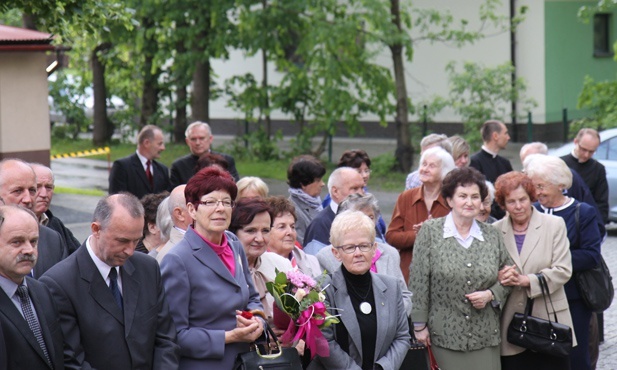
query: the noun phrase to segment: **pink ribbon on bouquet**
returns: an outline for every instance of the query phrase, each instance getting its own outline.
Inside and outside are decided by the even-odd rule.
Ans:
[[[304,339],[306,343],[306,348],[311,349],[311,360],[316,355],[323,357],[329,356],[329,347],[327,341],[318,327],[325,322],[326,308],[324,302],[316,302],[301,313],[300,317],[295,322],[291,321],[286,331],[281,337],[281,341],[285,343],[289,343]]]

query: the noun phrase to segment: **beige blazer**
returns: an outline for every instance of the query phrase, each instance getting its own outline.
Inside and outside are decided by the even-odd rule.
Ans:
[[[572,274],[572,266],[569,242],[564,221],[559,217],[539,212],[532,207],[532,214],[520,256],[517,249],[509,215],[492,225],[502,232],[506,248],[512,259],[518,267],[519,271],[528,276],[530,280],[530,288],[514,287],[507,300],[501,316],[501,356],[511,356],[522,352],[526,349],[510,344],[507,340],[507,330],[515,312],[524,312],[528,295],[532,298],[542,297],[541,287],[535,274],[541,272],[545,276],[559,323],[565,324],[573,328],[572,321],[565,291],[563,286],[570,278]],[[541,299],[535,299],[532,314],[537,317],[547,318],[545,306]],[[553,311],[547,298],[548,308],[553,321]],[[576,341],[573,331],[573,340]]]

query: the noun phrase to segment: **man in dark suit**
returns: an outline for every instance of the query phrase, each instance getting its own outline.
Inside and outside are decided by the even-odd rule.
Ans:
[[[328,187],[331,198],[330,204],[317,214],[307,228],[304,239],[304,252],[308,254],[316,255],[321,249],[330,244],[330,230],[333,221],[338,211],[338,205],[351,194],[363,194],[364,190],[364,181],[361,175],[356,169],[349,167],[340,167],[333,171],[328,180]]]
[[[135,246],[142,236],[144,220],[144,210],[138,198],[125,193],[105,197],[96,205],[91,226],[92,234],[77,251],[47,272],[40,280],[50,289],[59,311],[61,327],[65,337],[64,357],[79,363],[75,368],[118,369],[177,369],[179,349],[176,343],[176,330],[168,309],[158,263],[151,257],[141,253],[134,253]]]
[[[46,226],[59,233],[64,243],[68,248],[68,253],[73,253],[81,244],[75,237],[70,229],[68,229],[60,219],[54,215],[49,208],[52,201],[55,187],[54,181],[55,181],[52,170],[48,167],[38,163],[32,163],[30,164],[36,175],[37,185],[37,191],[36,202],[33,208],[34,212],[38,218],[40,224]]]
[[[510,160],[498,155],[499,151],[505,149],[510,139],[509,133],[507,128],[503,122],[495,120],[489,120],[484,123],[481,129],[483,144],[481,150],[470,157],[470,166],[484,174],[487,180],[494,184],[497,178],[501,175],[513,170]],[[499,220],[505,216],[505,212],[494,202],[491,209],[491,215]]]
[[[59,324],[58,313],[48,289],[41,283],[27,276],[33,268],[37,259],[37,247],[39,232],[36,216],[30,211],[17,206],[0,206],[0,323],[1,329],[0,368],[5,369],[42,369],[64,369],[63,348],[63,336]]]
[[[171,190],[168,168],[156,160],[165,149],[164,139],[162,130],[156,126],[152,125],[147,125],[142,128],[137,137],[138,143],[136,153],[126,157],[114,161],[109,178],[109,194],[114,194],[125,191],[130,193],[140,198],[147,194]]]
[[[239,179],[239,175],[235,166],[235,162],[232,156],[225,154],[211,151],[211,146],[213,139],[210,127],[207,123],[197,121],[190,124],[185,131],[185,140],[189,148],[191,153],[183,157],[179,158],[172,163],[170,179],[172,187],[187,183],[190,178],[194,175],[196,166],[199,159],[202,154],[209,153],[220,155],[225,159],[228,165],[228,171],[237,182]]]
[[[6,159],[0,162],[0,196],[6,205],[19,205],[32,211],[36,202],[37,188],[37,182],[35,173],[29,164],[19,159]],[[68,250],[59,233],[44,226],[39,225],[38,260],[31,275],[35,278],[39,277],[52,266],[68,256]]]

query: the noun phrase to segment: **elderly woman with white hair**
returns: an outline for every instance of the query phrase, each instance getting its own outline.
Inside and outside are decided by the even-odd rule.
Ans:
[[[342,265],[331,274],[331,279],[324,282],[327,304],[332,314],[339,315],[340,323],[324,328],[323,333],[328,342],[330,353],[328,357],[316,357],[307,369],[349,370],[372,369],[399,369],[409,348],[410,337],[407,318],[399,283],[396,278],[369,271],[376,250],[375,237],[375,223],[363,213],[358,211],[345,211],[336,217],[332,225],[330,239],[332,246],[329,250]]]
[[[376,236],[376,243],[377,247],[374,257],[372,258],[370,271],[391,276],[399,280],[399,284],[403,295],[404,303],[407,314],[411,314],[411,292],[407,289],[407,284],[400,270],[400,258],[397,250],[393,247],[384,242],[385,240]],[[363,213],[376,223],[380,214],[376,198],[370,193],[364,194],[353,194],[349,196],[338,207],[338,215],[345,211],[359,211]],[[333,254],[330,248],[322,248],[316,256],[319,261],[321,268],[329,273],[335,271],[340,267],[341,263]],[[378,227],[376,227],[376,232],[378,235]]]
[[[602,238],[599,227],[600,221],[595,210],[590,205],[576,200],[564,194],[564,190],[568,189],[572,182],[572,173],[562,159],[556,157],[540,155],[525,159],[525,171],[531,179],[535,187],[538,201],[535,206],[539,211],[561,217],[565,220],[572,259],[573,274],[594,268],[600,262]],[[574,325],[574,330],[578,345],[571,350],[570,357],[572,369],[583,370],[591,369],[589,349],[589,327],[592,311],[585,305],[574,279],[570,279],[565,285],[565,290]]]
[[[443,217],[450,213],[450,208],[441,194],[442,180],[455,166],[452,156],[439,146],[425,150],[421,157],[419,173],[422,186],[404,191],[398,198],[393,213],[391,222],[386,233],[386,241],[399,250],[401,260],[400,267],[407,283],[409,279],[409,270],[412,260],[414,243],[418,232],[423,222],[429,219]]]
[[[492,205],[495,198],[495,188],[490,181],[485,181],[486,187],[487,185],[488,194],[483,200],[481,204],[480,211],[476,219],[476,220],[490,224],[492,224],[498,220],[490,215]]]
[[[168,210],[169,206],[170,196],[167,196],[159,205],[157,209],[156,218],[156,225],[159,230],[161,242],[157,248],[151,250],[148,254],[153,257],[156,258],[160,251],[166,244],[170,238],[171,230],[173,226],[171,215]]]

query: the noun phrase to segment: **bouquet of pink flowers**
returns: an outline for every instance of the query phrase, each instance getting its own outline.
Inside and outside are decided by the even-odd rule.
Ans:
[[[273,297],[278,308],[291,318],[286,331],[280,339],[285,344],[295,343],[301,339],[305,341],[307,347],[310,351],[312,359],[316,354],[325,357],[329,356],[329,345],[320,330],[326,327],[339,322],[338,318],[327,312],[323,290],[313,278],[295,270],[291,270],[285,273],[277,270],[275,280],[266,284],[267,289]]]

